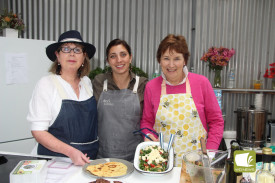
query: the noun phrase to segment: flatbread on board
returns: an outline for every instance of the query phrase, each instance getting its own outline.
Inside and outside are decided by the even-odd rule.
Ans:
[[[108,163],[93,165],[89,165],[86,169],[94,175],[101,177],[113,177],[122,176],[126,174],[127,172],[127,166],[124,164],[120,162],[106,162]]]

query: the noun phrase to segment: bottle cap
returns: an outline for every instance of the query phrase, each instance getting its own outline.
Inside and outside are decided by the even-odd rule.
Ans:
[[[239,147],[239,143],[237,141],[233,140],[229,143],[231,143],[231,146],[235,147]]]
[[[262,153],[265,154],[272,154],[272,149],[267,147],[265,147],[262,149]]]

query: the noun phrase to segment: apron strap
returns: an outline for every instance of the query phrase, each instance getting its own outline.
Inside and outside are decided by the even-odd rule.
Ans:
[[[188,78],[186,78],[186,93],[190,94],[191,93],[191,89],[190,84]]]
[[[104,80],[103,89],[103,91],[107,91],[107,80],[108,79]]]
[[[63,99],[68,99],[68,97],[64,89],[58,80],[58,78],[54,75],[50,75],[50,77],[52,80],[57,89],[58,92],[62,100]]]
[[[93,95],[93,89],[92,91],[90,90],[89,89],[87,85],[85,85],[87,84],[83,82],[83,84],[87,93],[89,96],[90,97],[94,96]]]
[[[139,76],[136,75],[136,82],[133,89],[133,93],[137,93],[137,91],[139,83]]]
[[[163,80],[163,81],[161,85],[161,95],[166,95],[166,83],[164,79]]]
[[[164,79],[163,80],[161,86],[161,95],[166,95],[167,94],[166,91],[166,83]],[[190,84],[188,78],[186,78],[186,93],[190,94],[191,93],[191,89]]]

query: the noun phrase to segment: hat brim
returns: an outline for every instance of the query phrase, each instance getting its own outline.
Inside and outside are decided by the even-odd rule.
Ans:
[[[61,45],[65,43],[75,43],[83,45],[85,49],[85,51],[87,54],[90,60],[93,57],[96,51],[96,50],[95,46],[89,43],[81,42],[56,42],[58,43],[54,43],[50,45],[46,48],[46,54],[50,60],[54,62],[56,59],[55,51],[57,51],[57,50],[60,46]]]

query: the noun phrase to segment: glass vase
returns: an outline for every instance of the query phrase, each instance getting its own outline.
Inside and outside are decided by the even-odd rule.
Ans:
[[[215,70],[213,71],[215,71],[214,80],[214,88],[220,88],[221,86],[221,70],[217,69]]]
[[[275,90],[275,76],[273,76],[272,81],[272,89]]]

